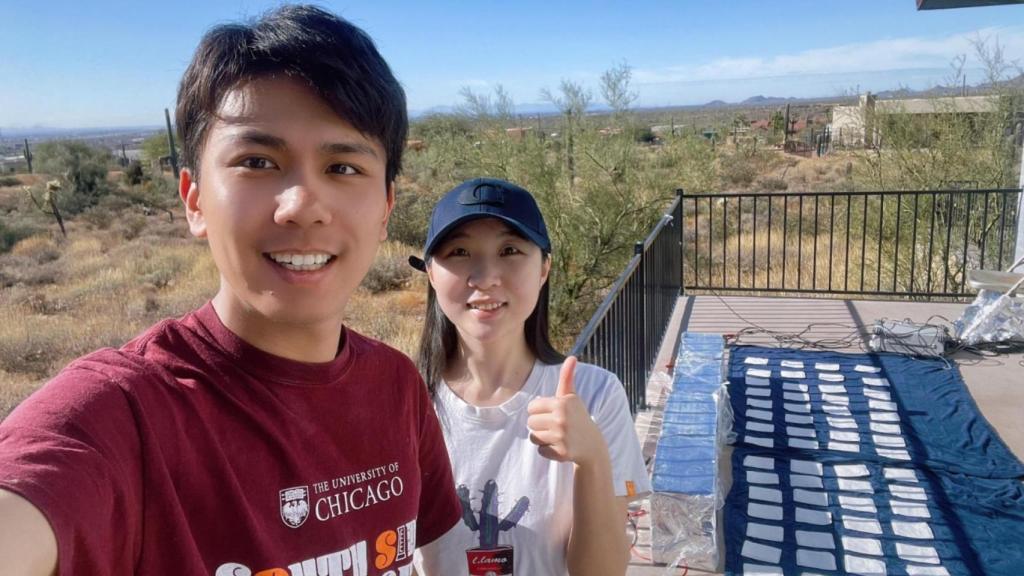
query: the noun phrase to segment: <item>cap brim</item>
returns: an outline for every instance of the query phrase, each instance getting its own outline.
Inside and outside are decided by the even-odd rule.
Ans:
[[[434,240],[426,247],[425,253],[428,257],[450,232],[459,226],[470,221],[487,218],[493,218],[502,221],[521,234],[529,240],[540,247],[545,252],[551,252],[550,243],[533,231],[524,226],[516,220],[500,214],[489,213],[485,212],[477,212],[479,213],[466,214],[454,220],[447,225],[434,236]]]

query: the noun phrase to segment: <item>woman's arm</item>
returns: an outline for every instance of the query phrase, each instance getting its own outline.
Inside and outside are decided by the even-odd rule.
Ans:
[[[606,441],[582,401],[574,392],[575,357],[569,357],[563,364],[555,397],[535,398],[529,405],[528,427],[531,431],[530,440],[538,445],[540,454],[553,460],[574,463],[573,520],[567,551],[567,563],[570,576],[612,575],[623,576],[628,562],[628,548],[625,531],[626,500],[615,496],[613,486],[611,464]]]
[[[573,503],[573,523],[567,551],[568,573],[573,576],[586,575],[610,575],[621,576],[625,573],[629,558],[629,551],[625,528],[625,521],[627,510],[627,498],[614,496],[610,461],[606,448],[599,460],[585,465],[577,464],[575,468]]]

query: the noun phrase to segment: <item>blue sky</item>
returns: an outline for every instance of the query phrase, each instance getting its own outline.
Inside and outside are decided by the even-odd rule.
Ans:
[[[971,52],[971,37],[999,38],[1008,59],[1024,62],[1024,5],[917,12],[914,0],[639,0],[612,2],[454,0],[434,1],[343,0],[318,3],[369,31],[405,87],[412,112],[458,104],[460,87],[486,92],[501,83],[520,105],[538,103],[542,87],[556,88],[561,79],[571,79],[597,90],[598,77],[611,66],[625,60],[634,70],[633,86],[639,95],[637,105],[652,106],[697,104],[714,100],[739,101],[754,95],[810,97],[905,87],[926,88],[949,77],[952,57]],[[279,3],[252,0],[151,2],[125,1],[13,0],[0,12],[0,128],[41,126],[70,128],[161,124],[163,107],[173,107],[177,83],[200,37],[211,25],[252,17]],[[976,63],[968,60],[969,83],[982,79]]]

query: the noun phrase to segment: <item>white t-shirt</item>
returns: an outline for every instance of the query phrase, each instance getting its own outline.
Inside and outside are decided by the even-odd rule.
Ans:
[[[417,557],[417,570],[447,576],[469,575],[470,556],[477,558],[476,573],[485,574],[481,562],[497,566],[507,562],[508,546],[512,549],[514,572],[496,570],[492,573],[526,576],[566,575],[565,553],[572,522],[573,463],[559,463],[541,456],[529,439],[527,404],[538,396],[554,396],[561,366],[536,363],[522,389],[499,407],[475,407],[463,401],[444,384],[439,385],[434,401],[451,459],[454,479],[463,507],[463,520],[437,542],[436,565],[423,566],[423,558]],[[579,363],[575,373],[575,389],[608,443],[616,496],[638,496],[652,490],[622,385],[615,375],[597,366]],[[607,527],[611,530],[624,530],[624,524]],[[503,550],[493,552],[495,545]]]

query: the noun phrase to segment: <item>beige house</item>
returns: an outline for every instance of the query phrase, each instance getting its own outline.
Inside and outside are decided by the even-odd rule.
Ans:
[[[983,114],[996,112],[998,107],[998,96],[972,96],[879,100],[876,95],[869,93],[860,96],[858,106],[836,106],[832,108],[831,133],[834,144],[842,146],[874,146],[878,144],[877,123],[883,116],[892,114],[931,115],[954,113],[963,114]]]

